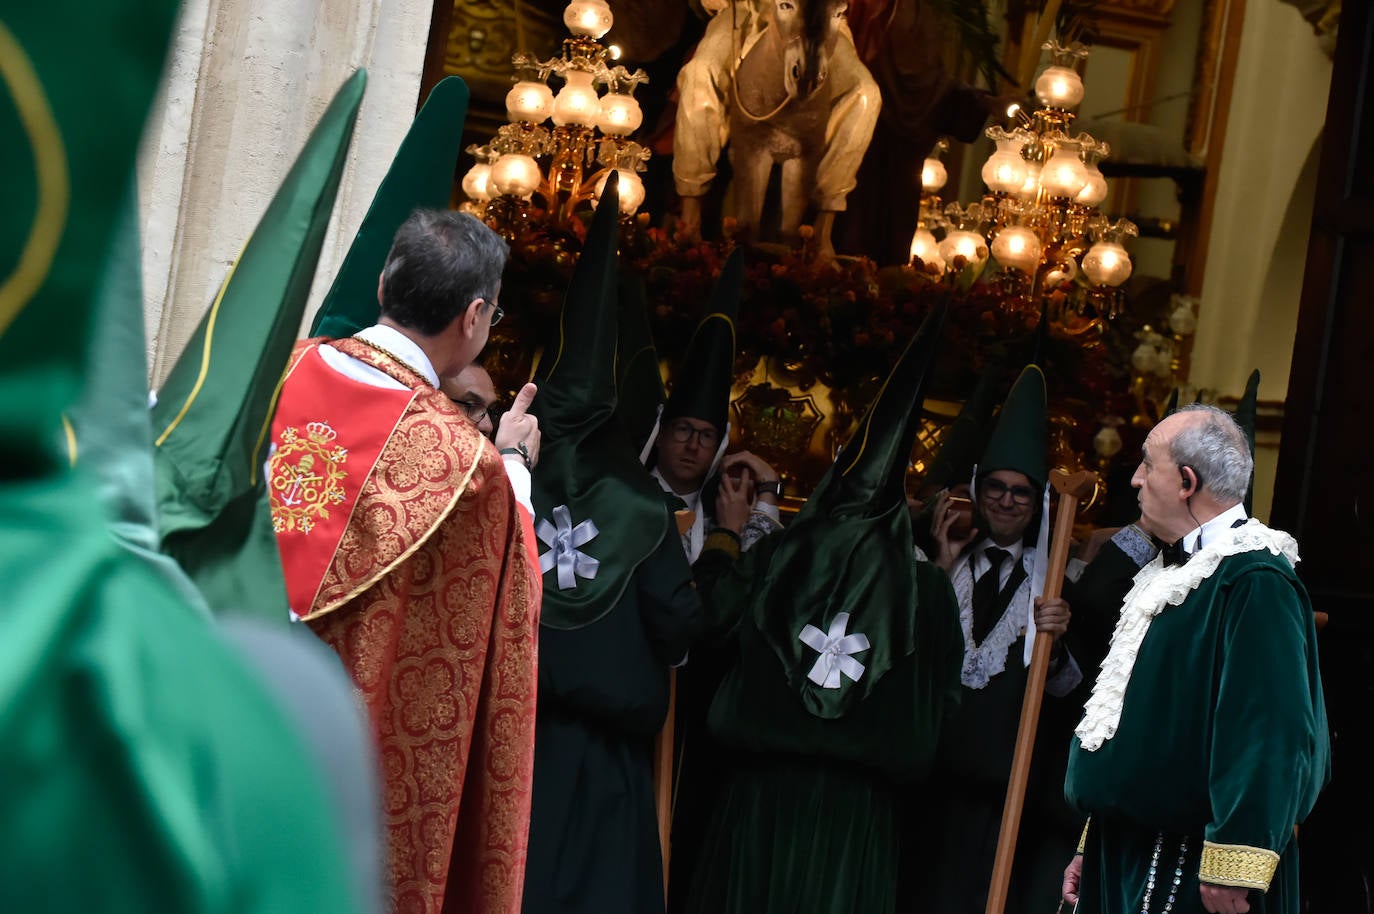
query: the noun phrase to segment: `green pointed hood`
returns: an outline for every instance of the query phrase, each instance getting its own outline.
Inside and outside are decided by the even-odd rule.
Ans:
[[[651,435],[659,416],[659,410],[667,399],[649,321],[647,298],[643,277],[633,274],[621,276],[619,295],[616,373],[617,396],[615,414],[629,435],[637,452],[642,451]]]
[[[250,611],[284,620],[285,590],[269,514],[263,473],[269,428],[278,387],[297,336],[367,79],[361,69],[346,81],[324,113],[158,395],[153,420],[159,518],[163,550],[174,557],[193,578],[215,610]]]
[[[1255,452],[1255,439],[1257,415],[1257,396],[1261,375],[1259,369],[1254,369],[1247,380],[1245,390],[1237,405],[1235,419],[1245,434],[1252,459]],[[1252,465],[1250,481],[1244,500],[1244,507],[1247,515],[1251,513],[1253,502],[1254,471]]]
[[[175,560],[161,551],[157,515],[141,274],[142,270],[137,195],[131,182],[112,247],[97,289],[96,318],[85,386],[79,399],[65,415],[69,422],[65,439],[73,463],[89,471],[97,482],[101,500],[109,511],[110,529],[116,542],[154,567],[188,604],[208,615],[209,610],[201,593]]]
[[[854,434],[794,520],[786,528],[748,605],[755,624],[781,663],[789,683],[810,713],[823,718],[841,717],[866,696],[887,671],[915,650],[914,615],[892,609],[916,605],[918,597],[911,524],[905,496],[904,477],[921,418],[923,387],[935,357],[946,310],[943,305],[928,316],[895,365]],[[863,634],[873,644],[856,655],[865,670],[857,682],[842,677],[839,688],[825,688],[810,677],[819,653],[801,639],[808,627],[829,633],[841,614],[848,614],[847,634]]]
[[[637,567],[660,544],[669,526],[668,509],[657,485],[644,470],[624,426],[613,418],[616,392],[618,193],[615,172],[610,173],[564,300],[557,346],[542,357],[534,379],[540,390],[530,410],[539,419],[542,441],[540,459],[532,475],[532,496],[545,580],[540,624],[557,629],[576,629],[595,622],[615,607]]]
[[[375,195],[333,283],[313,321],[309,335],[343,339],[378,322],[377,284],[396,231],[416,208],[447,209],[450,200],[469,99],[469,89],[461,78],[450,75],[434,86],[413,121]]]
[[[698,324],[682,361],[672,379],[672,390],[662,411],[664,421],[686,416],[709,422],[725,437],[731,391],[733,386],[736,343],[736,322],[744,272],[742,249],[737,246],[727,258],[713,287],[707,313]]]
[[[1031,364],[1025,368],[1013,386],[1005,401],[978,467],[979,476],[997,470],[1012,470],[1025,474],[1037,490],[1048,482],[1047,451],[1047,397],[1045,377],[1039,365]]]
[[[999,380],[1002,369],[1002,363],[989,361],[980,373],[973,390],[962,406],[958,415],[941,439],[938,449],[924,475],[920,490],[922,496],[929,497],[941,489],[969,481],[974,467],[987,443],[992,425],[992,418],[1000,399]]]

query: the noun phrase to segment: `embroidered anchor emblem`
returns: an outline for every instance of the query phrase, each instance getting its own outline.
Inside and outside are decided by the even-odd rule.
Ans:
[[[308,535],[318,522],[329,518],[329,508],[344,501],[346,497],[342,484],[347,475],[341,466],[347,460],[347,449],[334,445],[337,434],[327,422],[311,422],[306,427],[306,434],[302,437],[294,427],[285,427],[280,436],[280,444],[270,459],[269,496],[274,532],[279,533],[297,530]]]

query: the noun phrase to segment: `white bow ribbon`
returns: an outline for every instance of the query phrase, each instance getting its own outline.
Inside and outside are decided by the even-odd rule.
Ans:
[[[850,617],[849,613],[838,613],[832,621],[827,633],[808,623],[800,632],[799,641],[817,651],[820,655],[808,674],[808,678],[817,685],[827,689],[839,689],[842,674],[857,683],[864,672],[865,666],[850,655],[871,648],[868,638],[862,633],[845,635]]]
[[[594,580],[599,568],[599,560],[580,552],[579,547],[587,544],[599,534],[598,528],[590,518],[573,527],[568,506],[556,506],[552,511],[553,525],[546,519],[540,519],[536,527],[536,533],[540,540],[551,548],[540,556],[541,574],[557,567],[557,585],[560,590],[576,587],[576,576]]]

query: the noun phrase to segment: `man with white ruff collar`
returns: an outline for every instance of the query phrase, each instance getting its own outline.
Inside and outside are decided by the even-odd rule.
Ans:
[[[1299,556],[1294,538],[1247,517],[1243,504],[1253,465],[1245,435],[1228,414],[1212,406],[1190,406],[1166,418],[1149,433],[1132,484],[1140,490],[1141,526],[1168,546],[1136,575],[1070,752],[1065,794],[1072,806],[1088,817],[1080,847],[1064,874],[1063,894],[1083,914],[1123,911],[1180,914],[1297,914],[1300,900],[1294,826],[1306,817],[1329,778],[1329,740],[1320,678],[1312,606],[1293,568]]]

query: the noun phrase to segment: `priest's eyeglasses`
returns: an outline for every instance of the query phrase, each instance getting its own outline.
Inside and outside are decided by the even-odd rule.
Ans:
[[[490,305],[492,309],[492,315],[490,321],[489,326],[494,326],[498,324],[504,316],[504,309],[494,301],[485,302]]]
[[[712,427],[708,426],[702,427],[695,427],[683,420],[670,425],[670,430],[673,440],[678,443],[685,444],[695,437],[699,446],[706,448],[715,448],[719,439],[717,431]]]
[[[1009,494],[1013,503],[1017,505],[1024,506],[1031,504],[1036,494],[1035,490],[1028,486],[1019,485],[1009,486],[995,478],[988,478],[980,483],[980,491],[993,501],[1000,501]]]
[[[497,407],[495,403],[487,405],[480,402],[451,398],[453,403],[463,411],[474,424],[479,424],[489,415],[493,415]]]

